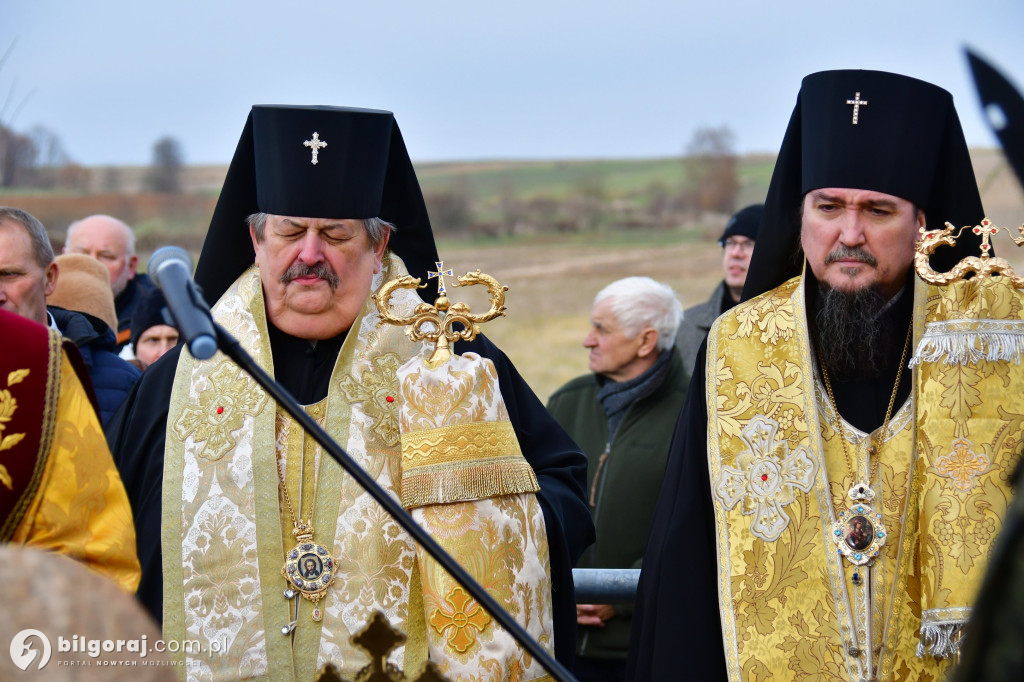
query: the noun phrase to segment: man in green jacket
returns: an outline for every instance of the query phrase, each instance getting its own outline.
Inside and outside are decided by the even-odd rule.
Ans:
[[[591,314],[591,328],[582,345],[590,350],[589,374],[573,379],[553,394],[547,406],[551,413],[588,456],[588,494],[598,540],[586,551],[577,566],[583,568],[639,568],[663,474],[671,436],[689,384],[689,376],[674,345],[677,329],[684,313],[672,288],[646,277],[630,277],[613,282],[596,295]],[[632,604],[577,604],[579,631],[575,674],[581,682],[624,680],[632,611]]]

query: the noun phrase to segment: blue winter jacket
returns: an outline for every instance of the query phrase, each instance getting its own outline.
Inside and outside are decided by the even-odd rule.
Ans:
[[[47,306],[48,310],[62,335],[73,342],[79,349],[86,365],[100,406],[101,420],[104,427],[141,375],[140,371],[133,365],[119,357],[114,351],[116,344],[116,336],[106,323],[91,315],[54,306]]]

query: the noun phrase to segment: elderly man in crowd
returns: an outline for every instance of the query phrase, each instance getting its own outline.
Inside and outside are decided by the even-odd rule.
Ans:
[[[111,289],[114,296],[118,323],[115,330],[117,350],[121,351],[129,342],[131,318],[139,301],[144,294],[155,287],[146,274],[137,273],[138,257],[135,252],[135,237],[131,228],[121,220],[107,215],[93,215],[74,222],[69,226],[63,252],[68,253],[80,253],[89,255],[103,263],[109,272]]]
[[[423,352],[400,328],[385,325],[370,296],[407,271],[424,279],[439,261],[419,184],[391,112],[331,107],[253,106],[225,181],[195,274],[216,318],[385,490],[413,509],[439,539],[458,545],[466,563],[533,636],[567,662],[573,655],[574,628],[571,567],[594,534],[583,491],[586,460],[497,348],[483,337],[456,348],[465,360],[470,350],[490,360],[477,391],[439,391],[401,372]],[[428,656],[454,679],[476,679],[486,669],[497,679],[537,679],[544,674],[458,586],[436,590],[444,572],[421,557],[413,540],[240,369],[223,355],[197,362],[177,346],[150,367],[108,432],[136,513],[143,573],[140,597],[164,625],[165,639],[225,638],[226,651],[181,653],[190,679],[256,679],[309,681],[329,662],[350,678],[368,661],[352,640],[376,610],[410,637],[389,659],[413,675]],[[442,406],[454,419],[484,411],[505,424],[459,439],[465,428],[445,423],[421,455],[406,450],[407,414],[431,414]],[[501,511],[534,494],[540,506],[511,525]],[[405,289],[399,304],[407,314],[425,301]],[[316,581],[299,576],[305,569],[317,573]]]
[[[106,322],[90,314],[47,305],[47,297],[55,291],[59,270],[47,232],[41,222],[29,213],[13,207],[0,207],[0,260],[4,273],[0,280],[0,303],[4,308],[57,330],[77,346],[84,360],[99,403],[101,421],[106,424],[138,379],[140,371],[114,353],[114,334]]]
[[[582,556],[578,568],[639,568],[642,558],[675,422],[685,397],[689,377],[673,344],[683,310],[671,288],[647,277],[630,277],[610,283],[596,295],[591,312],[591,327],[582,344],[590,352],[590,373],[572,380],[553,394],[548,403],[549,411],[583,449],[588,458],[589,501],[597,531],[597,541]],[[623,681],[631,621],[632,604],[577,604],[577,614],[580,630],[574,674],[582,681],[598,680]]]
[[[688,373],[692,374],[698,350],[712,324],[717,317],[732,308],[740,301],[763,210],[762,203],[744,207],[730,218],[718,242],[723,250],[722,270],[724,277],[707,301],[686,309],[676,337],[676,345]]]

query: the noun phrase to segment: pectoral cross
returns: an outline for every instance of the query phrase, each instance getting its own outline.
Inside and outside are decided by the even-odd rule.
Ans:
[[[328,146],[326,142],[319,139],[318,132],[313,132],[311,140],[304,141],[303,145],[312,149],[312,155],[311,162],[314,166],[318,164],[318,154],[319,150]]]
[[[446,291],[444,281],[444,276],[454,276],[451,267],[447,270],[442,270],[443,266],[443,261],[439,262],[434,262],[438,270],[436,271],[428,271],[428,279],[438,278],[439,282],[438,291],[439,295],[445,295]]]
[[[860,92],[856,92],[854,99],[845,101],[847,105],[853,105],[852,125],[858,125],[859,111],[860,106],[867,106],[868,102],[860,99]]]

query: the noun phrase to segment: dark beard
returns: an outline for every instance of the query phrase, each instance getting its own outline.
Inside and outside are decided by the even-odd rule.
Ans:
[[[887,301],[876,288],[870,287],[852,292],[845,292],[834,289],[823,283],[819,283],[819,298],[815,318],[817,328],[819,361],[832,377],[839,381],[856,377],[878,378],[886,363],[886,351],[890,343],[891,329],[880,322],[880,314],[887,306]]]

